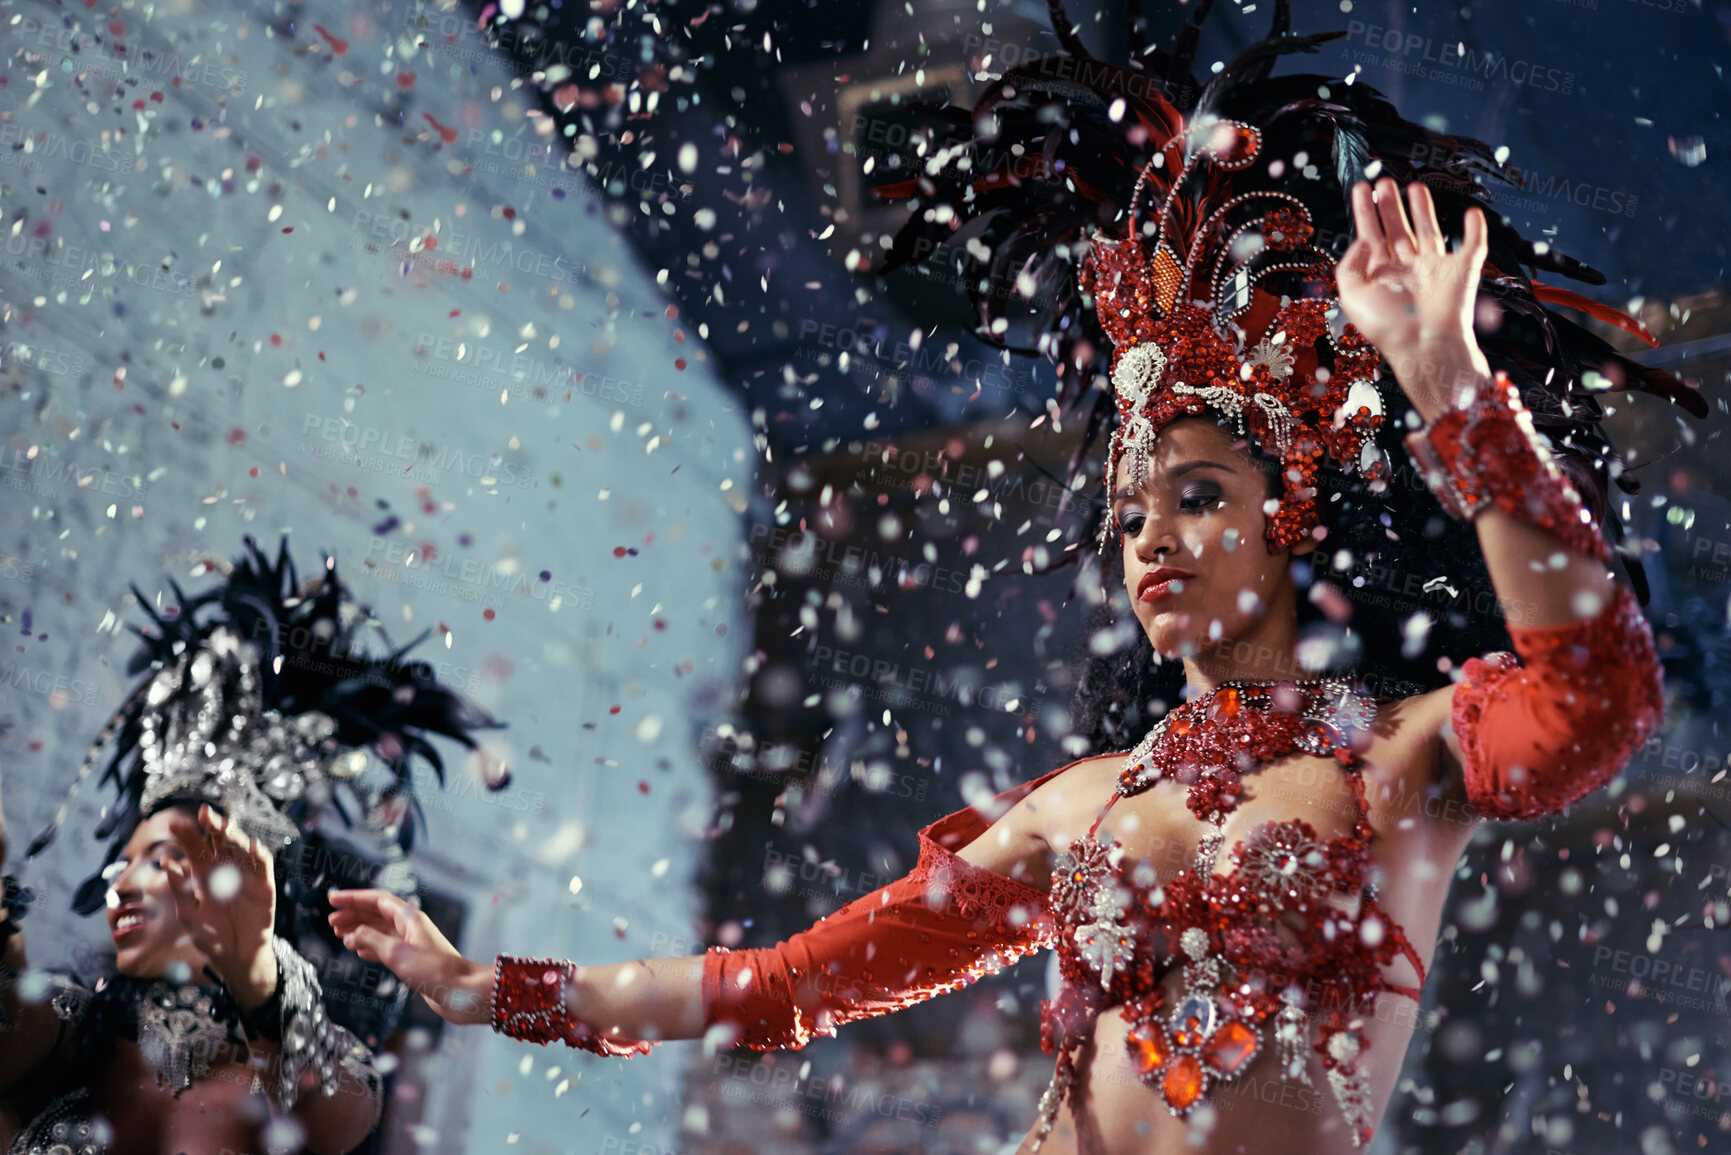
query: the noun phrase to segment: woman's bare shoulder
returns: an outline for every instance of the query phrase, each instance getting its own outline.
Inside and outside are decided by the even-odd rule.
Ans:
[[[1111,794],[1124,754],[1108,754],[1081,759],[1051,772],[972,842],[957,853],[966,861],[1026,882],[1040,889],[1048,889],[1052,848],[1083,831]]]
[[[1024,810],[1022,821],[1037,832],[1050,844],[1064,831],[1073,831],[1079,820],[1085,828],[1112,794],[1125,757],[1124,753],[1109,753],[1085,758],[1068,765],[1028,794],[1018,806]]]
[[[1455,688],[1453,684],[1407,697],[1380,702],[1371,730],[1371,745],[1364,753],[1368,761],[1397,777],[1404,787],[1421,793],[1435,786],[1459,788],[1458,769],[1448,741],[1453,732],[1448,729],[1451,718]]]
[[[1450,717],[1455,688],[1453,684],[1406,697],[1378,701],[1375,721],[1372,725],[1372,733],[1378,740],[1407,742],[1416,739],[1429,741],[1437,736]]]

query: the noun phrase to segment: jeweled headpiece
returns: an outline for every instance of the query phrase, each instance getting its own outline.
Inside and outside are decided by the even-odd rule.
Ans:
[[[1111,376],[1118,418],[1105,473],[1109,485],[1127,453],[1131,485],[1142,486],[1155,437],[1172,419],[1211,411],[1280,462],[1284,493],[1266,526],[1270,549],[1294,546],[1317,525],[1315,472],[1325,452],[1345,472],[1362,467],[1372,480],[1386,479],[1389,467],[1372,437],[1384,411],[1377,389],[1381,358],[1343,317],[1334,294],[1333,259],[1310,243],[1315,231],[1305,202],[1276,188],[1237,192],[1227,177],[1261,160],[1261,129],[1242,122],[1216,118],[1181,127],[1142,170],[1131,196],[1129,228],[1116,240],[1096,231],[1080,268],[1080,286],[1095,299],[1096,314],[1114,349]],[[1275,272],[1308,295],[1276,298],[1258,285]]]
[[[1060,48],[987,78],[983,57],[969,62],[985,89],[971,108],[912,102],[906,111],[933,124],[914,148],[913,175],[875,189],[914,208],[874,272],[952,258],[979,319],[977,335],[1004,350],[1050,358],[1058,372],[1057,407],[1082,409],[1087,419],[1069,469],[1076,488],[1095,436],[1113,432],[1106,482],[1123,454],[1142,462],[1151,436],[1179,414],[1209,414],[1232,425],[1283,466],[1283,494],[1267,528],[1270,548],[1293,544],[1316,524],[1315,481],[1323,469],[1363,471],[1373,482],[1386,468],[1381,399],[1398,402],[1373,350],[1339,317],[1332,267],[1352,238],[1350,186],[1378,175],[1429,186],[1444,234],[1459,237],[1469,208],[1485,211],[1489,244],[1480,297],[1494,302],[1500,323],[1477,336],[1489,361],[1517,381],[1535,424],[1615,542],[1622,523],[1606,497],[1609,480],[1631,494],[1640,488],[1599,428],[1607,390],[1641,390],[1705,416],[1700,390],[1620,354],[1604,339],[1546,306],[1580,311],[1653,342],[1633,319],[1579,294],[1528,277],[1543,272],[1603,285],[1603,274],[1520,234],[1493,206],[1482,180],[1524,181],[1488,144],[1408,121],[1360,75],[1273,74],[1276,63],[1347,33],[1292,34],[1289,0],[1274,0],[1270,33],[1200,80],[1191,71],[1210,0],[1196,3],[1168,49],[1152,43],[1142,5],[1127,5],[1123,65],[1090,54],[1056,0],[1048,1]],[[1645,588],[1637,558],[1624,557],[1638,591]]]
[[[128,674],[148,673],[104,726],[74,778],[74,794],[112,740],[116,747],[101,780],[115,786],[119,802],[97,828],[97,837],[113,837],[104,863],[113,862],[139,822],[165,804],[181,801],[209,802],[275,851],[312,832],[330,812],[350,824],[356,811],[390,858],[398,858],[413,845],[412,758],[425,758],[443,783],[443,761],[429,738],[437,733],[476,750],[471,731],[502,725],[435,678],[431,665],[404,657],[422,638],[382,655],[363,652],[361,630],[376,624],[337,576],[335,560],[326,556],[322,576],[302,585],[284,539],[274,566],[247,536],[247,554],[229,567],[226,581],[191,598],[170,578],[179,605],[160,615],[135,585],[132,592],[155,624],[154,633],[129,626],[144,642],[127,665]],[[87,914],[101,906],[105,884],[99,871],[78,889],[73,908]],[[53,821],[30,845],[32,857],[50,844],[69,809],[71,793]],[[499,788],[509,779],[502,764],[483,753],[488,787]]]

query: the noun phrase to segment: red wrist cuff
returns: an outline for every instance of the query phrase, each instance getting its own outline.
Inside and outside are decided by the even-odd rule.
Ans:
[[[1570,550],[1608,563],[1610,551],[1575,487],[1559,468],[1552,454],[1538,440],[1530,413],[1504,372],[1498,372],[1493,382],[1480,389],[1470,405],[1448,411],[1405,439],[1410,455],[1447,512],[1468,520],[1492,506],[1557,536]]]
[[[651,1052],[654,1042],[606,1036],[570,1013],[565,996],[577,969],[572,961],[548,958],[540,960],[499,954],[495,966],[493,1029],[509,1037],[544,1045],[556,1041],[606,1057],[630,1057]]]

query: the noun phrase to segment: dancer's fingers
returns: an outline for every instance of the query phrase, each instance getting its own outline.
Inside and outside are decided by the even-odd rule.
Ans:
[[[1417,244],[1407,220],[1398,184],[1391,178],[1384,178],[1377,183],[1377,207],[1384,233],[1391,251],[1397,255],[1409,255],[1417,252]]]
[[[1446,252],[1446,246],[1437,217],[1434,200],[1427,185],[1420,181],[1414,181],[1407,186],[1409,206],[1417,244],[1420,251],[1439,255]]]
[[[1355,223],[1358,239],[1378,248],[1386,248],[1381,221],[1377,213],[1372,185],[1365,180],[1354,185],[1352,192],[1352,203]]]

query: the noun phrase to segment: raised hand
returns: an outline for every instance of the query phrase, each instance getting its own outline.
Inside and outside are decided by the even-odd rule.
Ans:
[[[1348,320],[1377,348],[1421,413],[1450,406],[1460,385],[1490,371],[1472,331],[1477,289],[1489,242],[1483,211],[1475,207],[1466,213],[1462,242],[1450,253],[1428,187],[1416,181],[1408,185],[1405,205],[1396,181],[1384,177],[1374,188],[1365,181],[1353,186],[1352,199],[1357,236],[1335,267],[1339,299]]]
[[[276,904],[273,855],[256,839],[245,834],[234,821],[201,804],[196,823],[175,822],[173,834],[186,856],[186,861],[164,860],[163,867],[168,874],[180,924],[243,1009],[251,1010],[267,1001],[277,986],[277,964],[271,944]]]
[[[425,914],[386,890],[331,890],[329,897],[335,909],[328,919],[346,946],[366,961],[382,963],[412,990],[420,994],[438,1015],[456,1025],[490,1023],[493,967],[464,959]]]

